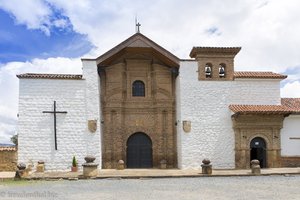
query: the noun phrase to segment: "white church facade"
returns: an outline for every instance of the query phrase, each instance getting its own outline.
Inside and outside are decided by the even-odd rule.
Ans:
[[[262,167],[300,167],[300,98],[280,98],[280,82],[287,76],[270,72],[234,72],[234,58],[241,48],[237,47],[224,48],[214,47],[194,47],[190,54],[192,59],[186,60],[180,59],[140,33],[137,33],[96,59],[82,59],[83,75],[57,74],[35,74],[31,73],[16,75],[19,79],[19,108],[18,131],[19,136],[18,161],[28,164],[44,160],[46,170],[70,170],[73,155],[77,158],[79,165],[84,163],[84,156],[93,155],[101,168],[116,168],[118,161],[123,160],[126,168],[159,168],[161,161],[166,161],[168,168],[193,169],[201,168],[202,159],[209,158],[214,168],[234,169],[249,168],[251,159],[259,159]]]

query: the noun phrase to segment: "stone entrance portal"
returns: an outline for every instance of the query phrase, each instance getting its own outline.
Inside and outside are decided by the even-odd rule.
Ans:
[[[257,138],[252,139],[250,145],[251,150],[250,153],[250,161],[255,159],[260,161],[260,167],[262,168],[266,168],[267,159],[266,156],[266,143],[264,139],[259,137],[255,137]]]
[[[101,127],[102,135],[101,139],[102,143],[102,168],[117,168],[117,164],[119,160],[125,161],[125,166],[132,168],[147,168],[151,167],[158,168],[162,160],[166,160],[168,169],[177,167],[176,114],[176,90],[175,83],[178,73],[179,63],[179,59],[141,34],[136,34],[101,56],[97,60],[98,74],[100,79],[101,95],[101,115],[102,122]]]
[[[139,132],[134,134],[130,136],[127,142],[127,151],[126,149],[127,155],[127,160],[126,165],[127,163],[127,168],[152,168],[152,142],[150,138],[150,137],[143,133]]]
[[[272,114],[267,115],[249,114],[235,114],[232,116],[235,139],[235,163],[237,169],[241,169],[250,168],[250,161],[254,159],[258,159],[261,163],[261,167],[268,168],[281,167],[280,160],[281,151],[280,146],[280,130],[282,127],[284,116],[279,114],[278,115]]]

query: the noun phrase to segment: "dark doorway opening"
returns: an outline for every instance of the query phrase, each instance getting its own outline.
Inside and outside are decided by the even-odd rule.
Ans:
[[[260,161],[260,167],[262,168],[266,168],[267,166],[266,149],[266,143],[264,139],[259,137],[253,138],[250,144],[251,151],[250,152],[250,161],[256,159]]]
[[[145,133],[137,132],[139,133],[135,133],[128,138],[127,143],[127,168],[152,168],[152,142],[149,136],[148,137]]]

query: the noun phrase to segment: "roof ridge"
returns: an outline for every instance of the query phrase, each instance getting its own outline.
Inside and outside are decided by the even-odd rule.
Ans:
[[[192,59],[193,58],[197,57],[197,55],[202,54],[217,54],[215,53],[220,54],[232,55],[234,56],[238,54],[242,47],[208,47],[194,46],[191,51],[189,55]]]
[[[270,113],[287,114],[296,113],[300,112],[300,103],[297,107],[295,104],[290,104],[287,102],[276,105],[261,105],[239,104],[233,104],[229,105],[229,109],[235,113]]]
[[[284,97],[280,99],[295,99],[300,100],[300,97],[292,98],[294,97]]]
[[[82,79],[82,75],[80,74],[60,74],[44,73],[24,73],[26,74],[21,74],[15,75],[20,79],[24,78],[39,79]]]
[[[287,78],[287,75],[284,75],[270,71],[235,71],[234,73],[234,77],[237,78],[259,78],[276,79],[283,79]]]
[[[0,151],[15,151],[18,149],[14,146],[0,146]]]
[[[49,75],[82,75],[80,74],[65,73],[25,73],[23,74],[34,75],[38,75],[42,74]]]
[[[275,73],[277,72],[269,71],[234,71],[237,72],[259,72],[257,73],[262,72],[268,72]]]

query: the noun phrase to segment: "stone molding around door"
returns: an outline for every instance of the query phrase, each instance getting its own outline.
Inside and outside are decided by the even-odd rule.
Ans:
[[[266,168],[278,167],[282,166],[281,165],[280,161],[281,156],[280,141],[280,131],[283,125],[284,115],[265,115],[253,114],[251,115],[233,115],[232,118],[235,137],[235,165],[237,169],[241,169],[250,168],[251,150],[250,144],[253,139],[259,137],[265,140],[266,146]]]

